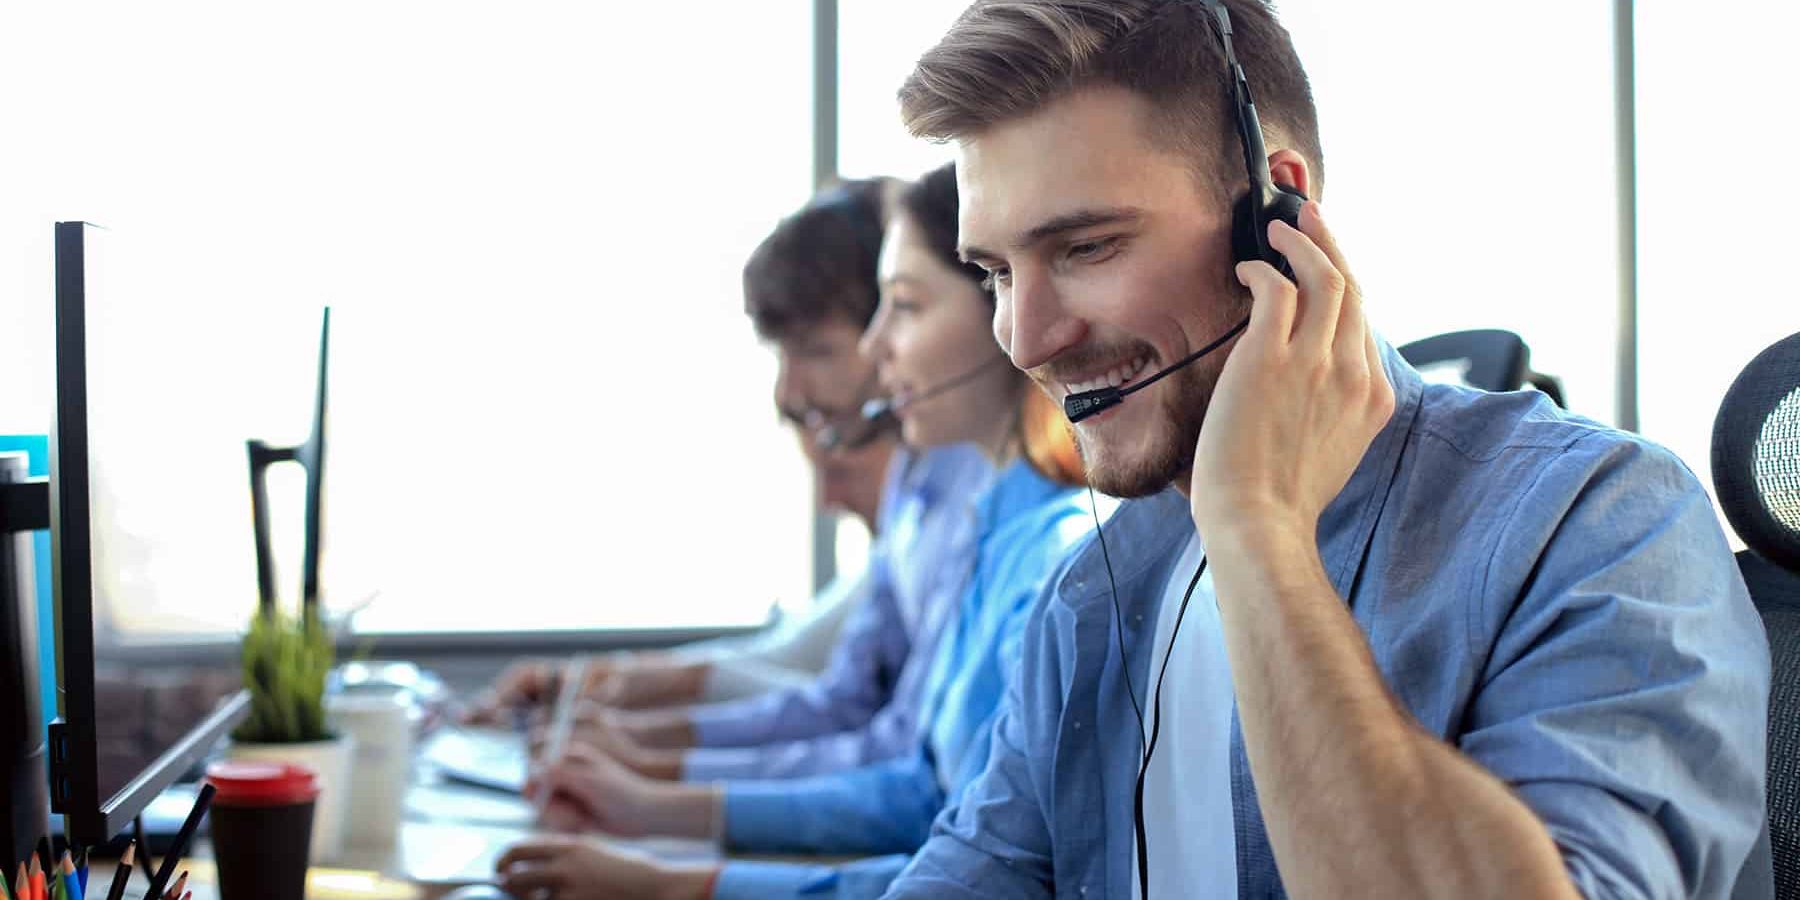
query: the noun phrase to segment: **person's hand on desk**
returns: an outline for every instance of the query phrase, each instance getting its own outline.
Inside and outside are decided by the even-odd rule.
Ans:
[[[464,724],[499,726],[511,726],[514,709],[550,706],[556,699],[564,666],[562,661],[541,658],[524,660],[508,666],[479,699],[463,716]],[[599,684],[607,680],[615,667],[624,660],[596,659],[587,662],[584,670],[583,693],[591,696]]]
[[[633,719],[593,702],[582,702],[574,712],[570,735],[570,744],[578,744],[608,756],[641,775],[658,780],[675,780],[681,777],[682,755],[680,749],[663,749],[646,746],[640,736],[645,729],[633,726]],[[529,744],[531,758],[538,761],[544,753],[550,728],[549,716],[541,711],[535,716]],[[681,724],[685,727],[686,717],[680,717]]]
[[[562,758],[537,768],[526,787],[526,797],[547,797],[541,822],[545,828],[567,832],[600,831],[616,835],[636,837],[654,835],[703,838],[715,835],[720,816],[721,797],[716,787],[653,780],[636,773],[614,759],[589,747],[572,744]]]
[[[711,666],[704,662],[683,662],[662,653],[606,656],[586,663],[583,681],[583,698],[609,708],[638,710],[683,705],[700,700]],[[464,717],[465,724],[508,725],[514,709],[552,706],[558,694],[563,665],[557,660],[533,659],[509,665]]]
[[[526,841],[509,849],[495,865],[501,887],[513,896],[525,900],[542,896],[563,900],[702,900],[710,896],[716,866],[672,866],[635,854],[620,852],[593,840],[577,837],[550,836]]]
[[[605,679],[596,683],[589,696],[600,704],[619,709],[642,709],[690,704],[701,699],[711,666],[704,662],[682,662],[667,656],[653,655],[645,657],[635,657],[614,668]]]

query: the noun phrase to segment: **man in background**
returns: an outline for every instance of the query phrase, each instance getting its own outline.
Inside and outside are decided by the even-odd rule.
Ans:
[[[890,421],[864,422],[859,411],[876,390],[874,367],[856,348],[877,304],[876,268],[891,182],[877,178],[830,187],[780,224],[753,253],[744,270],[745,306],[760,337],[774,346],[780,364],[774,396],[783,417],[796,425],[815,472],[819,503],[858,515],[875,535],[867,569],[834,580],[800,623],[749,641],[721,641],[663,653],[603,657],[588,666],[575,740],[613,756],[639,772],[656,778],[781,777],[833,771],[887,758],[911,746],[928,660],[965,577],[973,540],[970,501],[993,474],[978,450],[957,447],[916,454],[900,447]],[[475,721],[499,721],[506,709],[543,706],[554,699],[559,663],[540,660],[516,665],[500,678],[474,714]]]

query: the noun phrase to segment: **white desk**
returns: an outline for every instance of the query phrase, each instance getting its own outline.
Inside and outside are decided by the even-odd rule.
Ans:
[[[431,774],[423,772],[407,796],[407,813],[392,847],[348,846],[342,857],[310,870],[307,897],[311,900],[432,900],[459,886],[490,881],[497,859],[509,846],[532,833],[533,809],[521,798],[485,789],[443,782]],[[648,853],[670,861],[693,862],[716,861],[723,857],[717,845],[707,841],[671,838],[615,839],[620,848]],[[178,867],[189,870],[194,900],[218,900],[209,844],[201,840]],[[104,897],[114,869],[110,861],[95,861],[90,870],[90,896]],[[127,898],[140,898],[148,881],[134,870]]]

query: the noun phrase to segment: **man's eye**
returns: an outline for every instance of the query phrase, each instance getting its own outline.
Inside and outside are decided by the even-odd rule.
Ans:
[[[988,269],[986,275],[982,281],[981,286],[984,290],[992,292],[997,286],[1010,284],[1010,269],[1005,268]]]
[[[1070,257],[1083,261],[1092,261],[1109,255],[1116,245],[1116,241],[1110,237],[1071,245],[1068,252]]]

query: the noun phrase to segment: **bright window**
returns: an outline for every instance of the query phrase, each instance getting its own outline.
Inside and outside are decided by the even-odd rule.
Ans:
[[[910,0],[904,3],[845,0],[839,8],[839,170],[853,177],[890,176],[912,179],[952,159],[952,147],[911,138],[901,123],[896,93],[922,53],[936,43],[968,5],[968,0]]]
[[[334,306],[325,578],[328,603],[341,608],[379,591],[361,626],[402,631],[587,628],[759,623],[776,600],[809,594],[809,485],[803,461],[770,409],[773,360],[741,312],[740,266],[752,247],[810,188],[810,5],[705,3],[676,28],[660,5],[415,3],[327,3],[292,9],[227,4],[20,5],[0,15],[0,119],[8,136],[0,161],[0,432],[44,432],[51,415],[51,222],[79,218],[106,225],[108,318],[95,326],[120,390],[162,400],[102,409],[131,516],[116,521],[161,561],[155,581],[117,599],[120,623],[140,634],[238,628],[255,601],[243,439],[298,440],[306,429],[319,306]],[[297,548],[299,505],[288,477],[282,539]],[[290,551],[281,582],[291,598],[299,571]]]
[[[1398,0],[1349,4],[1327,0],[1286,0],[1279,7],[1315,89],[1325,160],[1324,209],[1367,296],[1373,323],[1396,345],[1443,332],[1490,326],[1515,331],[1531,346],[1533,367],[1561,378],[1570,408],[1604,422],[1615,420],[1617,246],[1610,3],[1589,0],[1558,5],[1552,25],[1514,6]]]
[[[1800,329],[1800,293],[1790,272],[1798,229],[1790,211],[1800,206],[1800,188],[1784,159],[1800,134],[1792,118],[1791,36],[1800,31],[1800,7],[1752,0],[1726,0],[1701,7],[1653,3],[1637,3],[1637,88],[1641,426],[1645,434],[1676,451],[1711,489],[1710,446],[1713,423],[1721,400],[1738,373],[1763,348]]]

